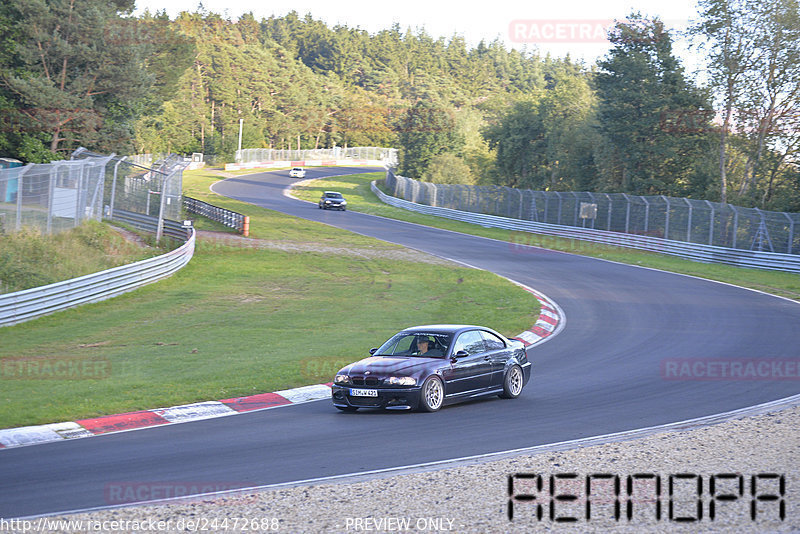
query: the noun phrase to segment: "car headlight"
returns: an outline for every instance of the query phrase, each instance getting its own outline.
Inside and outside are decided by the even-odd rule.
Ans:
[[[334,381],[337,384],[351,384],[351,380],[349,376],[345,374],[337,374]]]
[[[389,385],[404,386],[413,386],[417,383],[415,378],[411,377],[390,377],[384,382]]]
[[[332,201],[329,200],[326,200],[325,203],[328,204]]]
[[[347,203],[347,202],[343,200],[341,203],[342,205],[346,205]]]

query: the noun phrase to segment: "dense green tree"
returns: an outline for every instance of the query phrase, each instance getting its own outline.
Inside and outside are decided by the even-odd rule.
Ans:
[[[448,152],[437,155],[432,158],[424,177],[425,181],[433,183],[450,184],[469,184],[474,183],[474,181],[470,167],[463,159],[456,155]]]
[[[547,167],[545,130],[540,110],[540,97],[529,97],[515,102],[499,119],[484,130],[484,134],[491,148],[495,150],[498,173],[496,183],[521,188],[543,189]]]
[[[463,136],[457,131],[453,114],[443,107],[429,100],[420,99],[401,116],[396,126],[400,148],[400,173],[412,177],[424,177],[434,157],[449,152],[457,152],[463,147],[464,141]]]
[[[687,79],[679,62],[673,55],[671,38],[660,19],[648,19],[633,13],[626,22],[617,22],[609,37],[613,47],[600,64],[595,80],[598,96],[598,129],[606,145],[598,162],[606,189],[642,194],[666,194],[679,195],[685,193],[686,186],[707,168],[707,146],[702,133],[710,129],[708,125],[711,118],[705,111],[711,108],[706,96]],[[684,128],[681,121],[674,121],[674,117],[693,117],[694,128]]]
[[[544,78],[545,88],[535,94],[518,100],[507,110],[502,111],[494,123],[485,129],[484,133],[492,148],[496,149],[496,164],[499,172],[493,181],[501,185],[510,185],[540,189],[558,189],[563,190],[592,188],[596,173],[593,157],[598,134],[593,130],[596,102],[587,75],[576,66],[568,63],[559,63],[554,65],[547,65]]]
[[[82,144],[100,151],[129,151],[133,125],[146,93],[152,84],[152,78],[145,70],[145,58],[151,49],[149,43],[140,38],[136,24],[122,17],[134,8],[131,0],[9,0],[4,3],[3,34],[16,36],[12,51],[5,47],[0,66],[0,80],[6,95],[12,99],[15,111],[23,117],[25,132],[21,141],[41,140],[46,135],[46,149],[62,155]]]

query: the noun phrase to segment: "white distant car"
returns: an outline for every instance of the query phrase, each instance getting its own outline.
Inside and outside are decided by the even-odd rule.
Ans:
[[[306,176],[306,172],[303,168],[299,167],[295,167],[290,170],[289,175],[290,177],[295,178],[303,178]]]

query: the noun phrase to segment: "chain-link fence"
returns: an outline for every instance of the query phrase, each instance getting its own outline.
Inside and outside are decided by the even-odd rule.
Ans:
[[[550,192],[514,189],[505,187],[426,183],[403,177],[388,170],[386,180],[387,190],[394,196],[420,204],[552,224],[598,229],[738,249],[794,254],[800,254],[800,214],[768,211],[700,200],[662,196],[638,196],[621,193]]]
[[[74,152],[71,160],[57,161],[46,164],[30,164],[23,167],[0,169],[0,223],[2,231],[17,231],[25,227],[37,228],[44,233],[53,233],[77,226],[89,219],[99,220],[104,217],[113,218],[115,209],[170,219],[179,220],[181,211],[182,173],[186,165],[183,157],[172,155],[155,162],[149,167],[133,163],[126,157],[96,154],[81,148]]]
[[[235,163],[255,163],[277,161],[335,160],[348,159],[375,160],[383,161],[390,165],[396,165],[398,160],[398,150],[393,148],[369,147],[354,147],[348,148],[297,150],[261,149],[248,149],[236,150]]]
[[[136,157],[112,157],[107,166],[106,178],[104,182],[104,217],[120,219],[121,212],[126,212],[157,217],[159,221],[156,232],[156,240],[160,239],[163,232],[163,219],[178,220],[181,216],[182,174],[188,163],[183,156],[171,154],[151,162],[150,166],[144,166],[132,161]],[[93,159],[99,156],[82,148],[75,151],[72,156],[73,160]]]
[[[58,161],[46,164],[30,164],[25,166],[0,170],[0,223],[3,231],[17,231],[25,227],[34,227],[45,233],[52,233],[80,225],[85,219],[98,219],[102,216],[104,179],[111,156],[91,157],[80,161]]]

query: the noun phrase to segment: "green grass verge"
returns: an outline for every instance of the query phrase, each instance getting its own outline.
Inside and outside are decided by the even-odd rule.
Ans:
[[[207,187],[220,177],[207,169],[184,174],[187,194],[250,216],[254,236],[273,244],[305,245],[312,243],[341,247],[342,253],[290,252],[258,247],[258,240],[251,240],[252,247],[228,246],[225,241],[200,238],[193,261],[171,278],[102,303],[91,304],[2,330],[0,353],[0,428],[69,420],[205,400],[222,399],[329,381],[338,368],[361,357],[402,327],[433,322],[475,323],[489,325],[510,336],[532,326],[538,315],[538,302],[529,294],[491,273],[461,267],[394,259],[401,247],[216,196]],[[48,372],[55,365],[83,360],[99,362],[67,379],[58,379]]]
[[[384,179],[384,172],[377,172],[317,180],[295,188],[293,194],[299,198],[316,202],[324,189],[340,191],[348,200],[348,209],[352,210],[500,240],[515,244],[531,245],[625,263],[696,276],[751,288],[794,299],[800,301],[800,276],[791,273],[741,268],[725,265],[694,262],[666,255],[549,236],[484,227],[438,217],[414,213],[382,203],[370,190],[370,181]]]

